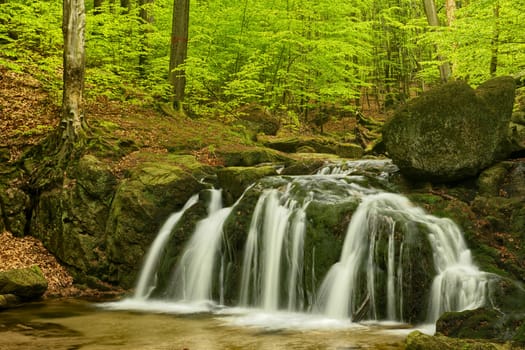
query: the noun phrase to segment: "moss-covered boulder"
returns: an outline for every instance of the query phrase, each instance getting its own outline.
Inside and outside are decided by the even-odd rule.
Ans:
[[[474,310],[468,310],[460,312],[449,312],[442,315],[436,324],[436,331],[448,337],[464,339],[485,339],[496,342],[511,342],[515,344],[525,345],[525,340],[523,332],[525,321],[525,314],[516,312],[505,313],[498,309],[490,308],[482,308]]]
[[[409,334],[406,340],[405,345],[406,345],[405,350],[455,350],[459,349],[466,350],[496,350],[511,349],[511,347],[509,346],[476,340],[467,340],[450,338],[442,335],[431,336],[420,332],[421,331],[414,331]]]
[[[222,161],[226,167],[237,166],[252,166],[264,163],[290,163],[291,159],[287,157],[280,152],[262,147],[254,147],[252,148],[230,150],[224,149],[217,150],[216,154]]]
[[[31,234],[40,239],[48,249],[70,268],[78,282],[89,282],[95,277],[101,280],[119,284],[124,287],[129,287],[134,283],[136,275],[145,252],[155,237],[159,228],[170,213],[181,208],[189,197],[205,186],[198,181],[208,173],[208,168],[197,162],[194,157],[142,152],[138,152],[126,160],[134,166],[122,169],[120,174],[112,169],[110,165],[91,155],[84,156],[76,163],[70,165],[62,182],[59,186],[47,188],[36,197],[33,208],[30,230]]]
[[[103,279],[107,274],[107,259],[104,245],[106,224],[117,181],[109,166],[93,156],[85,156],[68,168],[62,182],[56,186],[47,188],[35,197],[32,210],[30,232],[34,236],[40,239],[47,248],[70,268],[80,282],[84,275],[96,275]]]
[[[405,107],[397,111],[393,118],[383,126],[383,140],[388,154],[404,174],[413,178],[425,178],[439,182],[455,181],[476,175],[483,169],[492,164],[508,152],[507,134],[514,100],[515,80],[509,77],[491,79],[474,90],[466,83],[458,81],[448,83],[425,93],[409,102]]]
[[[6,295],[11,294],[24,300],[31,300],[40,298],[47,289],[48,283],[38,266],[35,265],[31,267],[16,269],[12,269],[4,272],[0,272],[0,295]]]
[[[336,147],[336,154],[339,156],[344,158],[357,159],[361,158],[364,154],[364,151],[362,147],[356,144],[350,143],[339,143]]]
[[[0,310],[10,308],[17,306],[22,302],[20,298],[13,294],[0,294]]]
[[[295,153],[304,148],[307,147],[311,150],[309,153],[324,153],[335,154],[337,150],[337,144],[332,139],[325,137],[316,137],[303,136],[299,137],[287,137],[273,138],[261,139],[261,140],[265,146],[273,149],[288,153]]]
[[[183,206],[189,197],[205,187],[198,180],[203,177],[205,168],[197,162],[190,156],[160,155],[154,156],[130,170],[129,176],[120,182],[112,201],[105,227],[105,252],[109,266],[109,281],[117,282],[123,286],[130,287],[134,282],[143,257],[149,246],[156,236],[160,227],[169,215]]]
[[[249,186],[259,179],[268,176],[277,175],[277,172],[274,166],[267,165],[269,166],[251,167],[229,167],[217,170],[217,174],[219,186],[223,189],[223,194],[226,204],[230,205],[241,196],[248,186]]]

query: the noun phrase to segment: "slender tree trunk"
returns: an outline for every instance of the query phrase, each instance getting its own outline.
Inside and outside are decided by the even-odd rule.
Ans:
[[[427,20],[430,26],[438,26],[440,25],[436,7],[434,0],[423,0],[424,9],[426,14]],[[451,75],[451,70],[449,62],[443,62],[439,68],[441,80],[444,82],[448,81]],[[444,58],[438,55],[438,61],[444,61]]]
[[[95,0],[93,1],[93,5],[94,11],[93,9],[93,14],[97,15],[102,13],[102,10],[103,0]]]
[[[181,109],[184,98],[184,93],[186,81],[185,74],[183,70],[177,68],[184,63],[187,57],[188,28],[189,24],[189,0],[174,0],[172,22],[172,28],[171,47],[169,73],[169,79],[173,87],[173,107],[177,110]]]
[[[129,14],[129,13],[131,10],[131,1],[129,0],[120,0],[120,7],[124,10],[122,10],[124,14]]]
[[[62,138],[62,144],[67,146],[77,142],[83,137],[85,124],[83,106],[84,73],[85,67],[85,13],[84,0],[63,0],[63,23],[62,27],[64,40],[63,63],[63,93],[61,122]]]
[[[494,6],[494,10],[493,10],[495,21],[493,36],[491,42],[491,53],[490,70],[490,74],[492,77],[496,75],[498,63],[499,40],[500,30],[499,25],[500,9],[500,5],[498,0]]]
[[[151,14],[151,10],[150,6],[153,4],[153,0],[139,0],[140,12],[140,17],[142,21],[142,26],[141,30],[142,34],[141,45],[141,52],[139,56],[139,72],[141,77],[144,77],[146,74],[146,68],[148,59],[149,43],[148,36],[151,31],[149,27],[153,22],[155,20]]]
[[[447,20],[449,26],[451,26],[455,19],[456,1],[454,0],[446,0],[445,6],[446,10]]]

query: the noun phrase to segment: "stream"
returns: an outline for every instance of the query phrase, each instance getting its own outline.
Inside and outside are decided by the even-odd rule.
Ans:
[[[94,303],[76,299],[65,299],[26,304],[20,307],[2,311],[0,321],[0,350],[20,349],[81,350],[138,349],[202,350],[227,349],[374,349],[392,350],[403,348],[404,339],[410,330],[387,325],[335,325],[326,320],[307,320],[304,315],[283,315],[281,320],[293,327],[279,328],[279,315],[251,314],[194,313],[186,314],[117,310],[111,309],[112,303]]]

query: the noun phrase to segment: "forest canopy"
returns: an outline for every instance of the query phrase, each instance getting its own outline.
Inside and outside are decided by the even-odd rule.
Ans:
[[[295,0],[191,0],[187,60],[178,69],[184,70],[186,77],[185,109],[195,115],[214,117],[234,116],[243,105],[257,104],[275,113],[284,113],[298,123],[309,110],[331,109],[341,113],[370,108],[384,108],[413,96],[444,79],[438,68],[445,64],[450,67],[450,79],[464,79],[474,86],[495,75],[513,75],[525,71],[525,1],[507,0],[380,0],[321,0],[317,1]],[[86,2],[86,99],[98,96],[144,104],[169,100],[172,92],[168,79],[173,0],[95,0]],[[62,5],[54,1],[0,0],[0,64],[15,70],[30,66],[58,100],[62,86]],[[428,5],[434,6],[438,23],[429,24]]]

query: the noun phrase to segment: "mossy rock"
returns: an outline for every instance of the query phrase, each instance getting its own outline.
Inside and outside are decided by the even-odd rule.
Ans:
[[[356,144],[348,143],[338,143],[336,146],[336,154],[341,157],[344,158],[357,159],[361,158],[364,154],[364,151],[362,147]]]
[[[193,157],[180,157],[169,155],[164,157],[157,158],[155,162],[146,162],[139,165],[130,172],[129,178],[122,180],[116,191],[111,207],[106,227],[106,239],[105,243],[107,258],[110,264],[110,270],[111,280],[128,287],[134,282],[139,265],[147,249],[156,236],[161,225],[171,213],[180,209],[191,196],[205,187],[198,180],[205,172],[206,168],[195,161]]]
[[[31,300],[40,298],[47,289],[48,284],[46,279],[38,266],[34,265],[32,267],[8,270],[0,273],[0,294],[12,294],[24,300]]]
[[[261,166],[259,167],[228,167],[217,170],[218,183],[223,190],[223,194],[227,205],[231,205],[234,201],[238,199],[246,189],[256,181],[264,177],[269,176],[277,175],[277,172],[274,166]]]
[[[288,153],[297,153],[302,148],[307,147],[311,151],[307,153],[320,153],[337,154],[337,143],[332,139],[325,137],[305,137],[292,137],[265,139],[261,140],[265,146],[276,150]]]
[[[409,334],[405,343],[406,345],[405,350],[455,350],[459,349],[466,350],[497,350],[510,349],[510,347],[503,346],[487,342],[471,340],[463,340],[446,337],[442,335],[431,336],[420,332],[421,331],[414,331]]]
[[[279,152],[270,149],[258,147],[239,150],[227,150],[221,149],[216,152],[216,154],[223,162],[225,167],[240,166],[252,166],[264,163],[290,163],[291,159]]]
[[[507,135],[514,97],[515,83],[511,77],[503,77],[488,81],[474,90],[464,82],[456,81],[448,83],[427,92],[412,100],[403,108],[397,111],[393,118],[383,126],[383,138],[387,152],[394,162],[406,176],[417,179],[425,178],[437,182],[458,181],[475,175],[498,160],[508,152]]]
[[[20,298],[13,294],[0,294],[0,310],[15,307],[17,306],[22,302]]]
[[[9,183],[7,184],[0,184],[0,205],[2,209],[3,226],[14,235],[20,237],[24,236],[27,222],[27,212],[30,207],[30,197],[23,191],[19,188]],[[2,226],[1,222],[0,226]]]
[[[503,163],[499,163],[483,171],[479,176],[477,182],[479,190],[478,191],[480,195],[491,196],[498,196],[502,184],[508,173],[508,167]]]
[[[75,172],[75,177],[78,181],[79,185],[83,187],[87,194],[95,198],[104,200],[112,196],[115,190],[117,184],[117,180],[115,176],[112,172],[110,166],[92,155],[84,155],[79,161],[76,167],[74,168]]]

